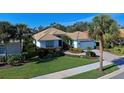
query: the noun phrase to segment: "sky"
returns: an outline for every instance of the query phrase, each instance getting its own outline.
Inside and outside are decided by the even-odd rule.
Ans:
[[[97,13],[0,13],[0,21],[8,21],[13,24],[24,23],[28,25],[28,26],[32,28],[40,26],[46,26],[54,22],[59,23],[63,25],[70,25],[76,22],[84,21],[85,22],[87,21],[88,22],[92,21],[92,19],[94,16],[101,15]],[[119,23],[117,24],[124,26],[124,13],[114,13],[112,14],[107,14],[109,15]]]

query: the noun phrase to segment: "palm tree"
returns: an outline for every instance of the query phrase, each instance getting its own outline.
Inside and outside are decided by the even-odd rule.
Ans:
[[[111,18],[110,16],[106,15],[99,15],[101,16],[97,16],[93,18],[92,22],[89,26],[89,35],[90,37],[99,41],[99,45],[100,55],[100,66],[99,70],[102,71],[103,69],[103,53],[104,39],[105,39],[104,36],[108,33],[109,34],[113,34],[110,36],[115,36],[116,33],[118,33],[118,27],[116,21]]]
[[[23,49],[23,44],[24,38],[26,34],[27,30],[27,25],[23,24],[18,24],[16,25],[17,31],[17,40],[18,38],[20,42],[20,46],[21,54]],[[23,41],[22,42],[22,40],[23,40]]]
[[[69,49],[67,48],[72,48],[72,39],[66,35],[64,35],[60,38],[62,39],[62,43],[63,49],[67,49],[65,48]]]

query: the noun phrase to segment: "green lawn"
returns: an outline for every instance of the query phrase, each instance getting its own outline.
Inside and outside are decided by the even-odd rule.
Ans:
[[[106,66],[103,72],[101,72],[95,69],[96,70],[93,70],[83,73],[69,77],[65,78],[68,79],[95,79],[110,73],[118,69],[116,65],[108,65],[110,66]]]
[[[13,79],[20,78],[24,79],[22,78],[30,78],[41,75],[50,73],[63,70],[75,67],[84,65],[94,63],[92,62],[97,62],[90,59],[84,58],[80,58],[65,56],[61,56],[63,57],[59,57],[55,59],[49,60],[40,61],[38,60],[34,60],[29,63],[27,63],[21,66],[8,68],[0,68],[0,78]]]

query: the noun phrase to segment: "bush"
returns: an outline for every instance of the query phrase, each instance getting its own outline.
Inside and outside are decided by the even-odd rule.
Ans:
[[[117,53],[124,54],[124,48],[122,47],[114,47],[113,49],[115,53]]]
[[[4,56],[0,56],[0,62],[5,62],[5,57]]]
[[[69,51],[73,53],[82,53],[84,51],[82,49],[78,48],[70,48]]]
[[[109,43],[105,43],[104,47],[107,48],[111,48],[111,45]]]
[[[47,49],[41,48],[39,49],[38,50],[38,56],[41,58],[48,58],[57,57],[65,55],[64,54],[61,50],[61,48],[53,48],[55,49],[51,48]]]
[[[121,54],[124,54],[124,49],[122,48],[121,50]]]
[[[32,42],[31,41],[27,42],[24,46],[24,48],[23,52],[27,54],[24,54],[25,58],[27,59],[37,56],[38,54],[36,50],[36,46],[32,43],[33,41]]]
[[[90,51],[93,49],[91,47],[87,47],[87,50]]]
[[[122,49],[123,48],[118,47],[114,47],[113,51],[114,49],[114,52],[121,53]]]
[[[114,52],[121,52],[121,49],[118,47],[114,47]]]
[[[6,61],[4,56],[1,56],[0,59],[0,66],[2,66],[6,65]]]
[[[29,59],[34,57],[38,55],[37,51],[28,51],[26,55],[25,53],[25,59]]]
[[[7,64],[15,66],[17,66],[21,65],[21,61],[22,57],[21,55],[11,55],[13,56],[8,56],[7,63]]]
[[[46,49],[41,48],[39,49],[38,50],[38,55],[41,59],[42,58],[48,55],[48,50]]]
[[[87,57],[96,57],[96,53],[91,51],[87,51],[86,54]]]

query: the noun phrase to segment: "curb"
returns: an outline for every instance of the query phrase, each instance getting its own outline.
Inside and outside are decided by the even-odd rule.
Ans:
[[[122,68],[118,70],[106,75],[99,78],[97,79],[110,79],[115,76],[122,73],[123,71],[124,73],[124,68]]]

